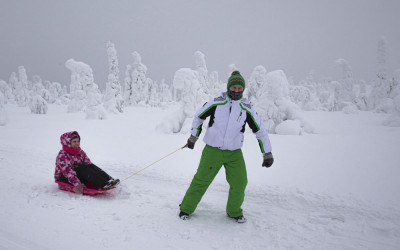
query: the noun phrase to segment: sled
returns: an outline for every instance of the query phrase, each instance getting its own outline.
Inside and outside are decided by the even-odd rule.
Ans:
[[[86,195],[91,196],[107,192],[108,191],[115,188],[115,186],[112,187],[107,189],[94,189],[94,186],[90,183],[85,187],[83,189],[83,195]],[[59,181],[55,181],[58,185],[58,187],[60,190],[67,191],[74,193],[75,193],[73,189],[74,187],[72,184]]]

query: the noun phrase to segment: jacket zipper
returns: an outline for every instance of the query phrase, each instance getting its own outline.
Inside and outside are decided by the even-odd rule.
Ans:
[[[226,146],[225,145],[225,141],[227,132],[229,126],[229,122],[231,114],[232,104],[232,100],[230,100],[229,105],[230,105],[229,109],[229,113],[228,120],[224,135],[223,139],[223,143],[222,147]]]
[[[240,114],[237,120],[239,123],[242,113],[243,110],[241,110]]]

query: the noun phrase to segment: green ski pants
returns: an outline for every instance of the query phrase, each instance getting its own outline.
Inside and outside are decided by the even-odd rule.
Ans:
[[[193,213],[207,189],[223,165],[224,165],[226,174],[226,179],[230,187],[228,200],[226,208],[227,214],[232,217],[235,217],[243,215],[241,207],[244,200],[244,194],[247,183],[247,175],[245,163],[241,149],[232,151],[226,150],[221,150],[217,148],[206,145],[203,150],[200,162],[196,173],[184,197],[180,207],[180,210],[189,214]]]

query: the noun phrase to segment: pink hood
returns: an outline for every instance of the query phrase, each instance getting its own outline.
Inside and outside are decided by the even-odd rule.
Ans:
[[[71,132],[67,132],[61,135],[60,140],[62,146],[72,147],[71,146],[71,140],[76,137],[79,137],[80,139],[80,136],[77,131],[73,131]]]

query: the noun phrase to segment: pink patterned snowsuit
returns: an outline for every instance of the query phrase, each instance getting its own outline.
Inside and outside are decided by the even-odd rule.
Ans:
[[[63,174],[67,178],[69,182],[75,186],[81,183],[77,176],[76,172],[74,170],[76,166],[83,164],[87,165],[92,164],[90,160],[84,151],[79,148],[77,154],[75,155],[72,154],[63,149],[60,150],[56,159],[56,165],[55,172],[54,176],[55,180],[59,180]],[[80,137],[77,131],[69,132],[63,134],[60,138],[62,146],[65,147],[71,148],[71,140],[76,137]]]

